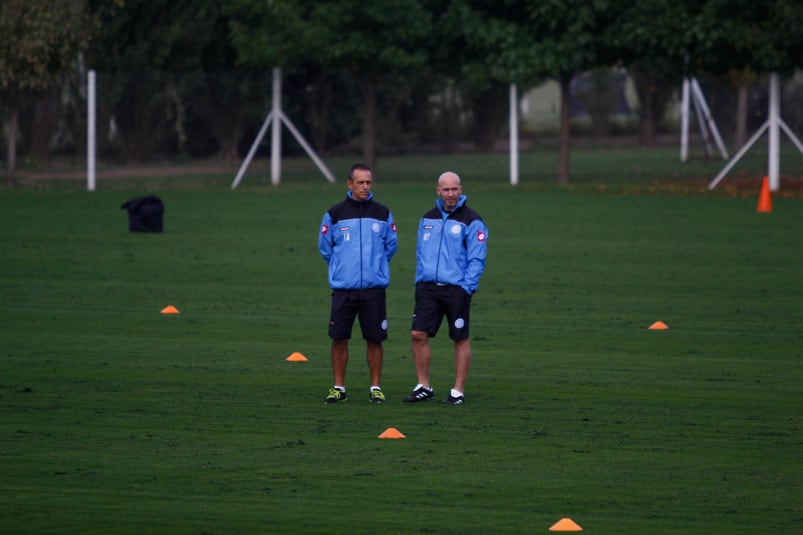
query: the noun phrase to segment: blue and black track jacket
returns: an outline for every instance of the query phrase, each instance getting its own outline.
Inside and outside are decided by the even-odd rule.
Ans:
[[[374,288],[387,288],[390,281],[389,262],[397,250],[396,228],[390,209],[373,200],[373,192],[366,201],[356,201],[348,191],[346,199],[330,208],[324,215],[321,224],[318,244],[320,253],[329,265],[328,277],[330,288],[348,290]]]
[[[417,239],[417,262],[415,282],[433,282],[461,286],[467,293],[472,294],[477,290],[480,278],[484,270],[487,248],[488,229],[480,216],[466,205],[467,196],[461,195],[455,209],[451,212],[444,212],[441,198],[436,200],[436,207],[426,213],[420,220]]]

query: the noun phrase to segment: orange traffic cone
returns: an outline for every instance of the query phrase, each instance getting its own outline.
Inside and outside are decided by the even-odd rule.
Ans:
[[[549,528],[549,531],[557,531],[576,532],[583,531],[582,527],[569,518],[564,518],[559,521]]]
[[[758,202],[757,212],[762,213],[772,213],[772,203],[769,185],[768,177],[764,176]]]
[[[378,436],[378,438],[383,439],[402,439],[407,437],[394,427],[390,427]]]

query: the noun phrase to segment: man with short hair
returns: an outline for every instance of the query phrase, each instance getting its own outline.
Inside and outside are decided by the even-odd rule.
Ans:
[[[448,322],[449,336],[454,343],[455,384],[443,403],[459,405],[464,403],[464,392],[472,355],[469,337],[471,298],[478,288],[480,278],[484,270],[487,248],[488,230],[482,218],[466,205],[467,197],[463,195],[460,177],[454,171],[441,174],[438,181],[436,207],[424,214],[419,223],[417,242],[417,262],[415,278],[415,304],[411,328],[412,350],[418,383],[404,402],[425,402],[434,396],[429,374],[431,358],[430,338],[436,336],[445,315]]]
[[[345,375],[349,354],[348,346],[355,318],[359,318],[362,334],[367,344],[367,360],[371,383],[368,399],[374,403],[384,403],[385,397],[380,386],[383,355],[382,342],[387,338],[386,291],[390,281],[389,261],[396,252],[397,244],[396,228],[390,209],[372,199],[373,173],[367,165],[356,164],[350,168],[347,184],[349,190],[345,200],[331,207],[322,218],[318,243],[320,253],[328,265],[328,282],[332,290],[330,319],[328,333],[332,340],[331,356],[334,384],[325,400],[329,404],[347,401]]]

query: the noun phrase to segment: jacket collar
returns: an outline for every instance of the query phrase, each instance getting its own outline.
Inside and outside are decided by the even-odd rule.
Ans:
[[[368,197],[365,201],[361,201],[354,199],[351,191],[347,191],[347,200],[357,203],[362,203],[371,201],[373,198],[373,192],[370,192]]]
[[[441,213],[443,217],[448,217],[448,215],[455,212],[459,209],[465,204],[467,200],[467,196],[465,194],[461,194],[455,207],[452,212],[446,212],[443,206],[443,202],[441,198],[436,199],[436,205],[438,209]]]

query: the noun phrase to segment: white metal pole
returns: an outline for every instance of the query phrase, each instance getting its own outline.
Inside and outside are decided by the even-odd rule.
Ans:
[[[334,183],[336,180],[334,176],[292,123],[281,110],[281,68],[273,68],[273,108],[264,121],[257,136],[254,141],[231,186],[232,190],[236,188],[240,182],[258,147],[266,133],[269,126],[273,126],[272,135],[271,164],[271,180],[273,185],[279,184],[281,169],[281,123],[283,122],[326,177],[328,181]]]
[[[780,99],[779,76],[777,73],[771,73],[769,83],[769,115],[768,119],[769,127],[769,140],[768,171],[770,190],[776,192],[779,188],[779,118]]]
[[[779,124],[782,130],[787,134],[790,139],[796,146],[801,153],[803,153],[803,144],[795,135],[782,118],[779,118]]]
[[[723,142],[715,122],[712,116],[698,81],[695,77],[691,82],[691,87],[695,96],[695,100],[701,109],[706,123],[718,147],[723,160],[727,160],[728,156],[727,150]]]
[[[273,90],[272,101],[273,113],[271,153],[271,181],[274,186],[280,184],[281,164],[281,70],[278,66],[273,69]]]
[[[95,191],[96,185],[96,70],[89,70],[87,78],[87,187],[88,191]]]
[[[245,159],[241,165],[235,178],[231,186],[232,190],[236,189],[255,155],[256,152],[266,133],[267,129],[272,123],[275,114],[272,110],[264,121]]]
[[[317,155],[313,149],[306,141],[301,134],[283,112],[280,112],[279,115],[281,119],[302,147],[321,171],[330,183],[337,182],[334,176],[331,172]]]
[[[722,170],[709,184],[708,189],[710,190],[714,189],[719,182],[724,178],[727,173],[740,159],[751,147],[765,131],[768,128],[769,122],[765,120],[765,122],[746,143],[734,156]]]
[[[694,90],[694,86],[692,83],[691,90],[692,101],[694,104],[695,113],[701,133],[707,155],[711,156],[713,151],[709,139],[708,129],[702,114],[702,108],[697,95]]]
[[[510,129],[509,152],[510,150],[510,181],[511,185],[518,185],[519,177],[518,149],[519,145],[518,118],[518,103],[517,88],[516,84],[510,84],[510,101],[509,103],[510,109],[509,113]]]
[[[682,85],[681,118],[681,135],[680,158],[681,162],[686,162],[688,157],[688,145],[689,123],[689,81],[688,77],[684,77]]]

